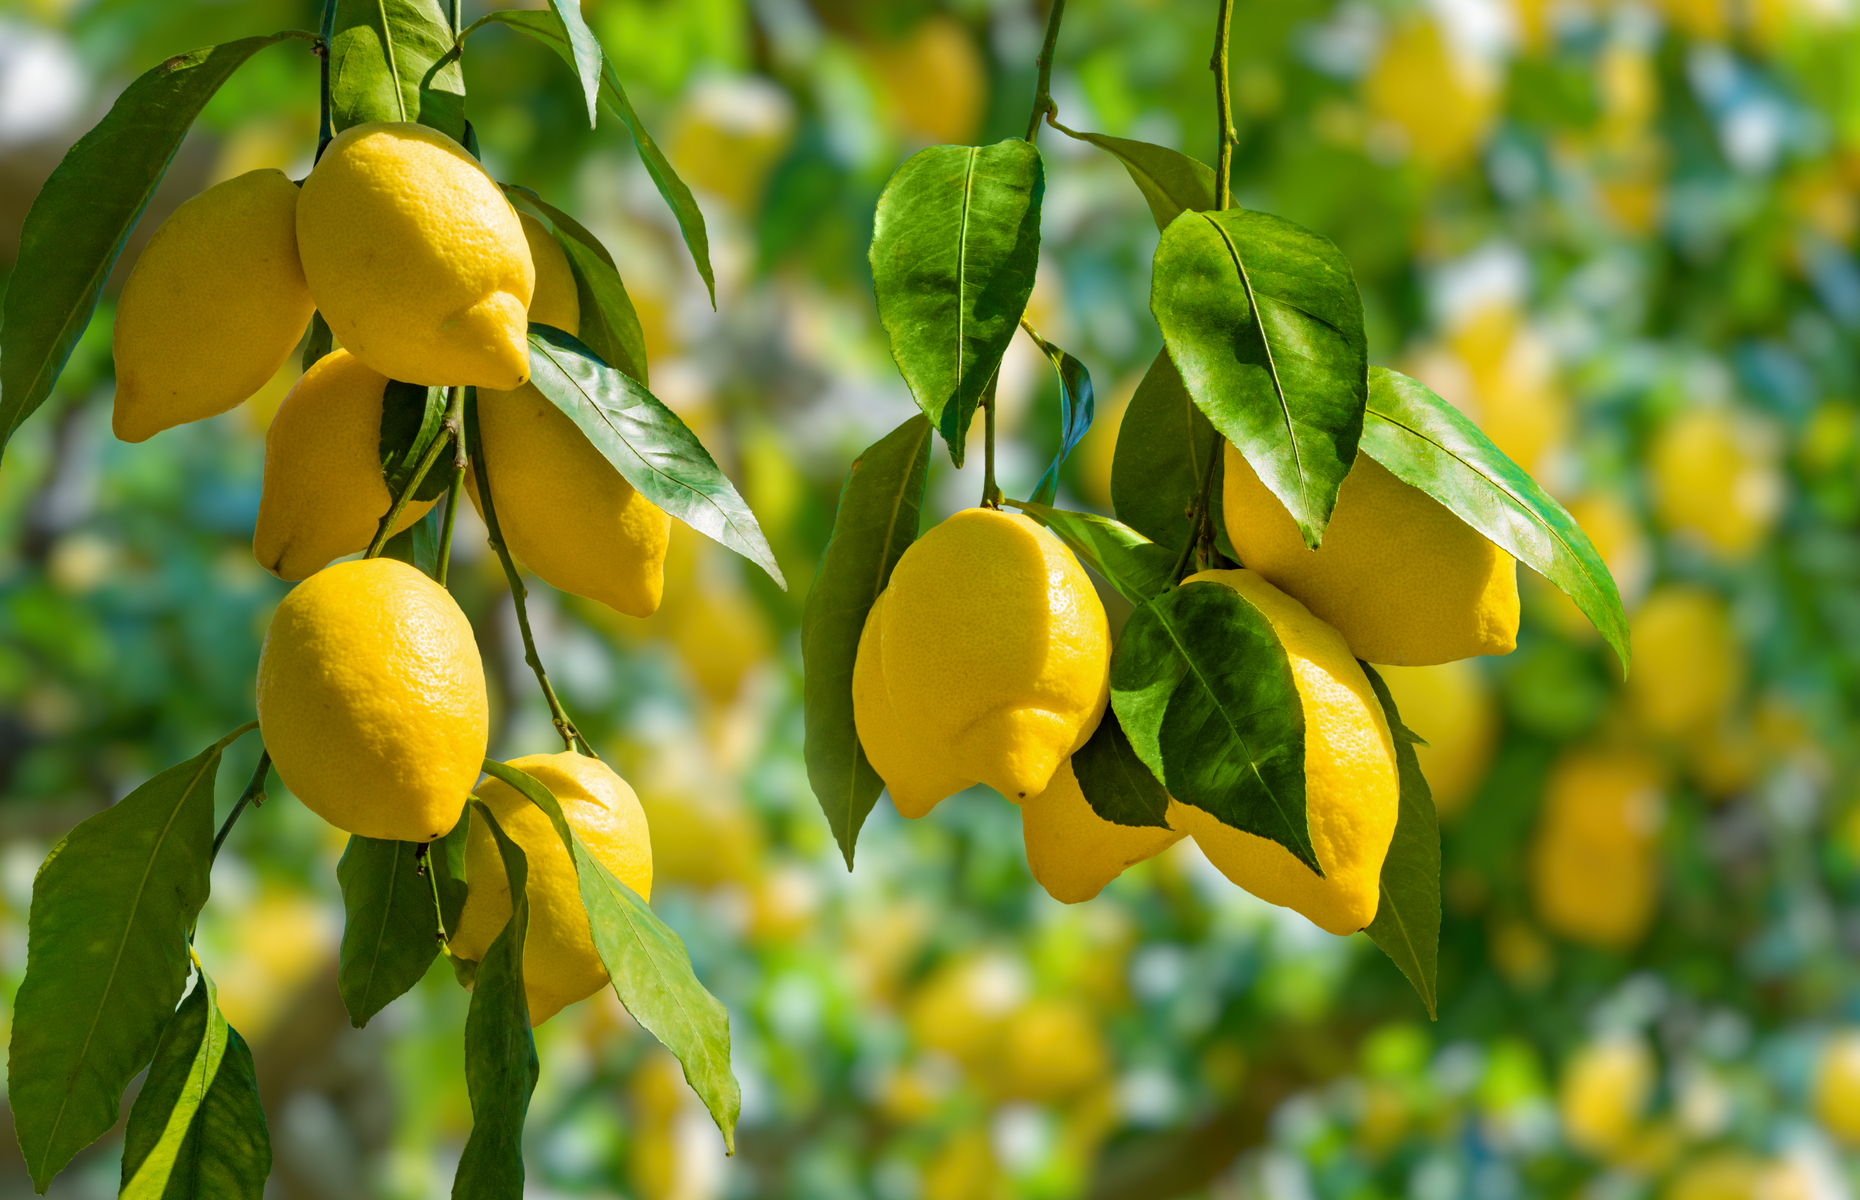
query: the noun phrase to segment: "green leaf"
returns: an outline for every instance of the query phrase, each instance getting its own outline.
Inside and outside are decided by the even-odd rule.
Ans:
[[[378,449],[384,481],[391,495],[398,495],[411,480],[419,464],[434,442],[444,436],[444,422],[447,406],[446,389],[390,380],[384,389],[378,439]],[[422,502],[436,499],[447,490],[451,471],[440,470],[437,464],[427,474],[411,499]]]
[[[437,577],[440,511],[436,505],[413,525],[390,537],[384,546],[382,556],[405,562],[430,577]],[[449,479],[449,463],[443,471],[438,465],[430,474],[438,475],[442,474]]]
[[[714,308],[715,304],[715,278],[709,259],[708,237],[704,218],[693,196],[642,123],[609,63],[601,64],[601,96],[628,127],[646,169],[676,219],[695,266],[706,285]],[[465,31],[466,35],[487,24],[501,24],[543,42],[580,74],[575,47],[561,17],[554,11],[504,10],[486,14]]]
[[[788,586],[752,511],[700,442],[682,420],[638,382],[598,358],[583,343],[564,332],[545,325],[529,325],[531,383],[573,421],[629,483],[659,508],[759,565],[784,589]]]
[[[988,147],[934,146],[916,153],[896,170],[878,201],[869,255],[879,312],[895,360],[917,402],[947,442],[953,463],[962,466],[967,432],[977,404],[998,367],[1032,292],[1039,255],[1039,219],[1044,186],[1043,166],[1036,148],[1020,138],[1011,138]]]
[[[1209,211],[1215,208],[1215,173],[1209,166],[1180,152],[1152,144],[1095,133],[1074,131],[1054,122],[1055,127],[1072,137],[1100,147],[1119,159],[1147,201],[1159,231],[1164,230],[1183,211]]]
[[[1437,1019],[1437,966],[1441,913],[1441,854],[1437,818],[1432,795],[1413,748],[1420,739],[1402,724],[1394,699],[1382,678],[1368,663],[1362,663],[1364,671],[1384,709],[1395,744],[1399,782],[1399,814],[1395,832],[1380,874],[1380,899],[1376,918],[1365,931],[1411,981],[1431,1017]]]
[[[35,879],[30,913],[27,972],[15,999],[7,1089],[25,1162],[40,1193],[77,1152],[115,1125],[125,1086],[150,1060],[190,973],[189,931],[208,894],[213,834],[213,789],[222,751],[245,727],[188,761],[160,773],[107,810],[80,823],[50,854]]]
[[[1370,371],[1369,404],[1362,440],[1363,449],[1400,479],[1427,492],[1479,532],[1567,593],[1618,654],[1625,674],[1630,662],[1629,629],[1614,579],[1585,532],[1553,497],[1494,445],[1468,418],[1419,382],[1379,366]]]
[[[1154,257],[1151,308],[1188,393],[1218,431],[1233,443],[1294,517],[1309,547],[1318,545],[1339,488],[1353,463],[1362,427],[1367,384],[1367,362],[1362,303],[1348,261],[1329,240],[1281,218],[1245,209],[1214,213],[1184,212],[1165,230]]]
[[[514,185],[503,185],[506,192],[519,194],[551,223],[556,238],[564,251],[576,279],[580,313],[580,332],[576,335],[605,362],[645,385],[649,385],[647,354],[639,319],[610,253],[592,233],[561,210],[541,200],[532,190]]]
[[[897,561],[918,536],[931,439],[930,422],[917,414],[866,450],[852,463],[842,488],[832,533],[806,600],[802,628],[805,700],[805,754],[809,779],[850,870],[857,836],[885,784],[866,760],[853,723],[852,680],[858,645],[870,608],[884,588]]]
[[[1285,651],[1266,616],[1225,584],[1209,581],[1181,585],[1138,607],[1127,623],[1110,665],[1111,703],[1136,753],[1175,798],[1205,810],[1229,826],[1278,842],[1321,875],[1307,825],[1303,709]]]
[[[352,835],[336,870],[345,908],[345,928],[341,946],[338,986],[353,1025],[358,1028],[422,978],[439,950],[436,884],[460,894],[464,884],[450,878],[443,841],[431,843],[432,853],[419,843],[367,838]]]
[[[0,316],[0,452],[20,424],[42,405],[91,319],[100,293],[125,243],[195,118],[224,82],[257,50],[302,33],[286,32],[208,47],[168,59],[133,81],[116,100],[108,114],[67,152],[33,201],[21,230],[19,248]]]
[[[581,13],[580,0],[572,0],[565,4],[560,0],[549,0],[549,8],[559,21],[570,45],[573,64],[582,86],[591,129],[596,127],[604,56],[599,41],[587,25]]]
[[[704,1103],[723,1136],[727,1153],[734,1153],[734,1127],[740,1111],[740,1090],[730,1068],[730,1040],[727,1010],[697,981],[681,939],[663,924],[639,896],[592,857],[568,823],[557,801],[546,787],[519,769],[486,759],[484,771],[515,788],[545,811],[576,865],[581,899],[589,916],[592,938],[619,998],[629,1013],[681,1061],[686,1081]]]
[[[1196,407],[1166,351],[1160,351],[1128,404],[1115,445],[1111,483],[1113,507],[1119,519],[1142,535],[1173,552],[1179,552],[1192,535],[1189,513],[1197,498],[1203,473],[1212,455],[1215,473],[1211,488],[1211,509],[1221,550],[1229,553],[1220,501],[1225,472],[1219,451],[1222,442],[1205,415]]]
[[[336,133],[366,122],[416,122],[433,128],[463,144],[466,137],[464,77],[447,16],[440,0],[336,0],[336,17],[329,62],[330,109]]]
[[[1080,360],[1044,339],[1030,327],[1025,326],[1029,335],[1053,364],[1059,379],[1061,411],[1061,443],[1054,459],[1034,490],[1031,499],[1037,503],[1050,504],[1056,496],[1061,470],[1066,459],[1089,428],[1094,416],[1094,391],[1089,373]]]
[[[509,884],[513,914],[478,963],[465,1030],[465,1073],[474,1124],[458,1165],[451,1196],[468,1200],[519,1200],[525,1193],[521,1135],[539,1072],[523,978],[523,954],[530,911],[526,893],[527,861],[524,851],[505,835],[488,806],[474,799],[472,804],[497,843]]]
[[[125,1128],[120,1195],[124,1200],[261,1200],[271,1165],[271,1148],[251,1053],[243,1038],[226,1023],[210,978],[198,972],[195,985],[163,1031],[145,1081],[132,1108]]]
[[[1107,710],[1094,733],[1070,760],[1081,791],[1099,818],[1122,826],[1169,828],[1166,816],[1170,797],[1166,789],[1137,755],[1114,712]]]
[[[323,357],[331,353],[333,346],[333,334],[320,312],[313,312],[299,368],[305,373]]]
[[[1155,543],[1122,523],[1094,514],[1060,510],[1032,502],[1007,501],[1059,536],[1078,558],[1132,603],[1140,605],[1173,586],[1177,553]]]

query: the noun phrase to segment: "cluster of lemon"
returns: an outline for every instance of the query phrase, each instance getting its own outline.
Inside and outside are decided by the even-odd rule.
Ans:
[[[1435,664],[1514,649],[1519,616],[1515,561],[1423,491],[1403,482],[1363,453],[1346,479],[1320,549],[1307,550],[1292,518],[1233,447],[1226,448],[1225,524],[1245,569],[1203,571],[1184,582],[1217,582],[1239,593],[1267,617],[1287,653],[1304,714],[1307,821],[1322,877],[1276,843],[1235,829],[1193,805],[1171,800],[1167,829],[1120,826],[1099,818],[1081,792],[1069,759],[1094,733],[1108,703],[1111,639],[1105,610],[1079,563],[1056,537],[1027,517],[986,509],[964,510],[928,532],[905,553],[866,619],[853,682],[856,729],[866,754],[905,817],[921,817],[943,798],[981,781],[1020,804],[1028,859],[1035,878],[1056,898],[1072,904],[1093,897],[1116,875],[1190,834],[1228,878],[1267,901],[1294,909],[1332,933],[1347,934],[1370,924],[1378,910],[1380,873],[1397,821],[1399,789],[1393,739],[1383,709],[1357,659],[1396,665]]]
[[[330,563],[368,548],[392,504],[379,458],[384,397],[391,379],[428,387],[477,387],[480,439],[502,534],[510,550],[548,583],[641,617],[658,608],[670,518],[637,492],[529,381],[528,323],[579,332],[579,298],[567,257],[541,222],[518,212],[464,146],[423,125],[378,122],[354,127],[332,140],[301,187],[276,170],[257,170],[215,186],[179,207],[150,240],[126,284],[117,309],[115,433],[128,442],[227,411],[256,393],[283,365],[318,311],[340,346],[312,363],[270,424],[254,553],[279,578],[305,581],[280,604],[262,651],[256,701],[264,741],[282,780],[307,806],[338,828],[363,837],[428,842],[453,830],[480,775],[489,727],[483,666],[468,620],[447,591],[414,568],[386,558]],[[606,983],[577,892],[575,868],[545,816],[511,787],[494,781],[478,792],[530,858],[531,921],[524,966],[532,1020],[540,1021]],[[650,891],[651,857],[645,817],[630,786],[599,760],[563,753],[516,761],[550,788],[593,855],[643,896]],[[469,899],[450,948],[460,958],[478,959],[512,912],[507,880],[489,831],[474,820],[468,842]],[[418,521],[436,501],[408,502],[397,528]]]

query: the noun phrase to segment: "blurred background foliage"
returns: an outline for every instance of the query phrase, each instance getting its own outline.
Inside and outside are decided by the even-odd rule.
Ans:
[[[792,584],[787,595],[710,544],[676,533],[662,612],[641,622],[536,586],[531,602],[542,652],[580,725],[637,786],[651,818],[662,911],[731,1012],[745,1111],[733,1161],[665,1055],[605,996],[571,1008],[539,1031],[543,1071],[527,1135],[534,1196],[927,1200],[1553,1196],[1832,1200],[1860,1186],[1860,738],[1860,386],[1860,25],[1851,0],[1239,0],[1235,21],[1236,197],[1332,236],[1356,264],[1374,360],[1407,370],[1462,407],[1578,514],[1614,570],[1633,617],[1635,668],[1627,683],[1567,600],[1533,585],[1514,655],[1389,674],[1446,818],[1440,1022],[1364,938],[1336,939],[1227,885],[1186,841],[1073,909],[1049,901],[1027,875],[1014,808],[978,791],[907,823],[882,803],[847,874],[800,763],[799,611],[850,458],[913,410],[877,328],[864,256],[877,191],[904,154],[935,141],[991,141],[1023,131],[1043,13],[1027,0],[587,0],[587,16],[709,219],[720,294],[714,313],[622,129],[587,131],[573,81],[548,51],[495,28],[473,38],[466,60],[470,110],[490,169],[572,211],[614,250],[646,329],[654,388],[715,446],[762,519]],[[265,425],[294,375],[227,415],[129,447],[111,439],[108,297],[48,405],[14,442],[0,477],[0,991],[18,985],[33,870],[68,827],[250,716],[257,645],[283,589],[251,557]],[[200,928],[226,1012],[254,1044],[277,1156],[272,1195],[294,1199],[443,1196],[468,1126],[458,1038],[467,1000],[443,966],[364,1031],[348,1029],[335,986],[337,836],[281,791],[236,828]],[[9,0],[0,7],[0,271],[10,267],[26,205],[60,155],[134,73],[189,47],[316,21],[310,0]],[[1100,418],[1069,466],[1060,503],[1104,510],[1121,406],[1160,342],[1145,313],[1154,226],[1116,162],[1047,128],[1046,254],[1030,317],[1096,376]],[[1062,122],[1212,156],[1211,0],[1071,0],[1053,82]],[[295,43],[258,56],[207,108],[117,270],[116,285],[158,218],[206,185],[260,165],[306,172],[316,136],[316,60]],[[527,678],[502,577],[475,523],[461,533],[455,588],[487,650],[498,757],[553,749],[547,715]],[[1029,490],[1057,440],[1056,385],[1024,338],[1003,367],[1001,473],[1010,495]],[[118,1151],[106,1141],[53,1187],[57,1197],[113,1195]],[[930,497],[940,516],[979,496],[979,453],[961,473],[937,455]],[[26,1196],[25,1171],[4,1139],[0,1191]],[[221,791],[235,791],[257,749],[233,751]]]

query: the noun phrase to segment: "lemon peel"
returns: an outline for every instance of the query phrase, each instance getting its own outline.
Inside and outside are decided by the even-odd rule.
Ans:
[[[1055,899],[1069,904],[1090,900],[1127,868],[1154,856],[1185,837],[1185,833],[1164,827],[1137,827],[1115,824],[1099,816],[1082,792],[1069,758],[1054,774],[1046,790],[1021,802],[1023,837],[1029,867],[1036,881]]]

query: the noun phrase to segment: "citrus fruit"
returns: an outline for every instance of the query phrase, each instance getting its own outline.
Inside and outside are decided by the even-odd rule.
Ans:
[[[1027,999],[1028,983],[1024,963],[1001,954],[987,953],[969,956],[945,963],[926,981],[910,1002],[907,1018],[913,1036],[921,1046],[941,1052],[972,1069],[996,1061],[1007,1022]]]
[[[1762,542],[1782,511],[1785,485],[1777,464],[1778,450],[1773,433],[1752,419],[1719,407],[1699,407],[1677,415],[1659,430],[1646,460],[1653,487],[1655,515],[1667,530],[1700,541],[1718,557],[1735,560],[1749,556]]]
[[[919,538],[900,558],[884,591],[868,615],[854,668],[855,725],[869,760],[905,816],[921,816],[945,796],[982,781],[1016,802],[1043,792],[1061,763],[1091,736],[1108,701],[1110,636],[1105,610],[1085,572],[1059,539],[1026,516],[977,507],[957,513]]]
[[[1566,1140],[1579,1151],[1606,1158],[1624,1146],[1638,1129],[1656,1080],[1656,1065],[1650,1050],[1638,1038],[1610,1037],[1590,1042],[1578,1050],[1565,1067],[1557,1101]]]
[[[534,268],[535,280],[532,297],[527,310],[527,323],[547,325],[575,335],[579,333],[580,302],[575,276],[565,253],[555,236],[542,221],[526,212],[517,213]]]
[[[1529,878],[1538,916],[1547,928],[1572,940],[1604,948],[1621,949],[1635,945],[1644,934],[1653,915],[1658,883],[1655,840],[1663,814],[1664,768],[1653,756],[1633,749],[1589,748],[1567,751],[1553,767],[1546,782],[1541,817],[1529,861]]]
[[[1416,159],[1429,166],[1444,167],[1463,161],[1475,153],[1498,110],[1494,80],[1482,79],[1455,58],[1434,20],[1417,19],[1394,31],[1364,83],[1364,92],[1377,114],[1401,128]]]
[[[1242,564],[1294,598],[1342,634],[1355,658],[1393,665],[1429,665],[1481,654],[1506,654],[1515,648],[1519,614],[1515,560],[1423,491],[1400,480],[1366,453],[1360,453],[1343,484],[1319,549],[1308,550],[1291,515],[1258,478],[1239,451],[1229,444],[1225,451],[1224,518]]]
[[[529,920],[523,954],[524,983],[532,1025],[539,1025],[567,1005],[596,993],[610,978],[594,946],[575,865],[546,813],[502,780],[491,780],[477,791],[503,831],[527,855]],[[570,752],[516,758],[507,764],[532,776],[556,797],[571,828],[597,861],[644,899],[651,897],[652,855],[646,817],[632,788],[602,761]],[[467,836],[467,898],[450,948],[461,958],[479,961],[509,920],[512,910],[509,885],[500,853],[488,827],[474,811]]]
[[[339,343],[388,378],[429,386],[460,384],[510,390],[528,381],[527,314],[535,282],[534,266],[518,215],[489,176],[464,148],[437,130],[411,123],[362,123],[333,139],[304,184],[297,211],[297,239],[309,290]]]
[[[1631,710],[1647,730],[1672,737],[1714,725],[1729,710],[1741,689],[1744,672],[1743,657],[1724,602],[1712,592],[1692,585],[1667,585],[1650,594],[1629,623],[1635,662],[1626,683]]]
[[[1812,1105],[1814,1115],[1824,1128],[1847,1147],[1860,1146],[1860,1032],[1849,1030],[1831,1036],[1823,1047],[1816,1066],[1813,1084]]]
[[[1004,1026],[1000,1055],[990,1071],[996,1092],[1004,1098],[1046,1102],[1058,1100],[1077,1093],[1104,1078],[1110,1070],[1110,1058],[1100,1026],[1089,1009],[1075,997],[1050,997],[1031,1000],[1013,1013]]]
[[[1378,670],[1389,689],[1402,723],[1426,742],[1415,746],[1418,760],[1430,788],[1438,815],[1445,819],[1459,812],[1483,781],[1496,744],[1499,727],[1498,713],[1489,683],[1476,664],[1466,660],[1423,667],[1383,667]]]
[[[1035,878],[1052,897],[1067,904],[1090,900],[1126,868],[1152,857],[1185,836],[1168,828],[1123,826],[1100,818],[1082,792],[1069,759],[1056,770],[1047,789],[1021,802],[1023,837],[1029,868]]]
[[[263,741],[284,784],[312,811],[346,832],[381,839],[427,841],[450,832],[479,773],[488,741],[488,711],[481,659],[468,622],[448,592],[416,569],[394,559],[373,559],[336,564],[317,573],[293,589],[279,605],[261,651],[257,684],[257,709]]]
[[[253,543],[256,559],[279,579],[303,580],[335,559],[367,549],[394,500],[383,478],[379,448],[384,393],[388,380],[340,348],[318,360],[285,399],[267,432],[263,484]],[[408,501],[394,530],[405,530],[426,514],[435,501]]]
[[[1183,583],[1214,582],[1232,588],[1265,615],[1286,651],[1304,716],[1307,821],[1312,844],[1324,874],[1319,876],[1278,843],[1228,826],[1201,808],[1172,799],[1167,816],[1172,828],[1192,835],[1211,863],[1235,883],[1268,902],[1293,909],[1328,931],[1340,935],[1360,930],[1374,919],[1379,905],[1381,868],[1393,836],[1398,814],[1398,789],[1394,745],[1382,706],[1341,635],[1253,571],[1201,571]]]
[[[299,257],[295,222],[299,190],[280,170],[255,170],[217,185],[184,203],[159,227],[135,263],[119,299],[113,336],[117,388],[112,425],[117,438],[138,443],[166,428],[226,412],[259,390],[278,370],[298,342],[314,308]]]

